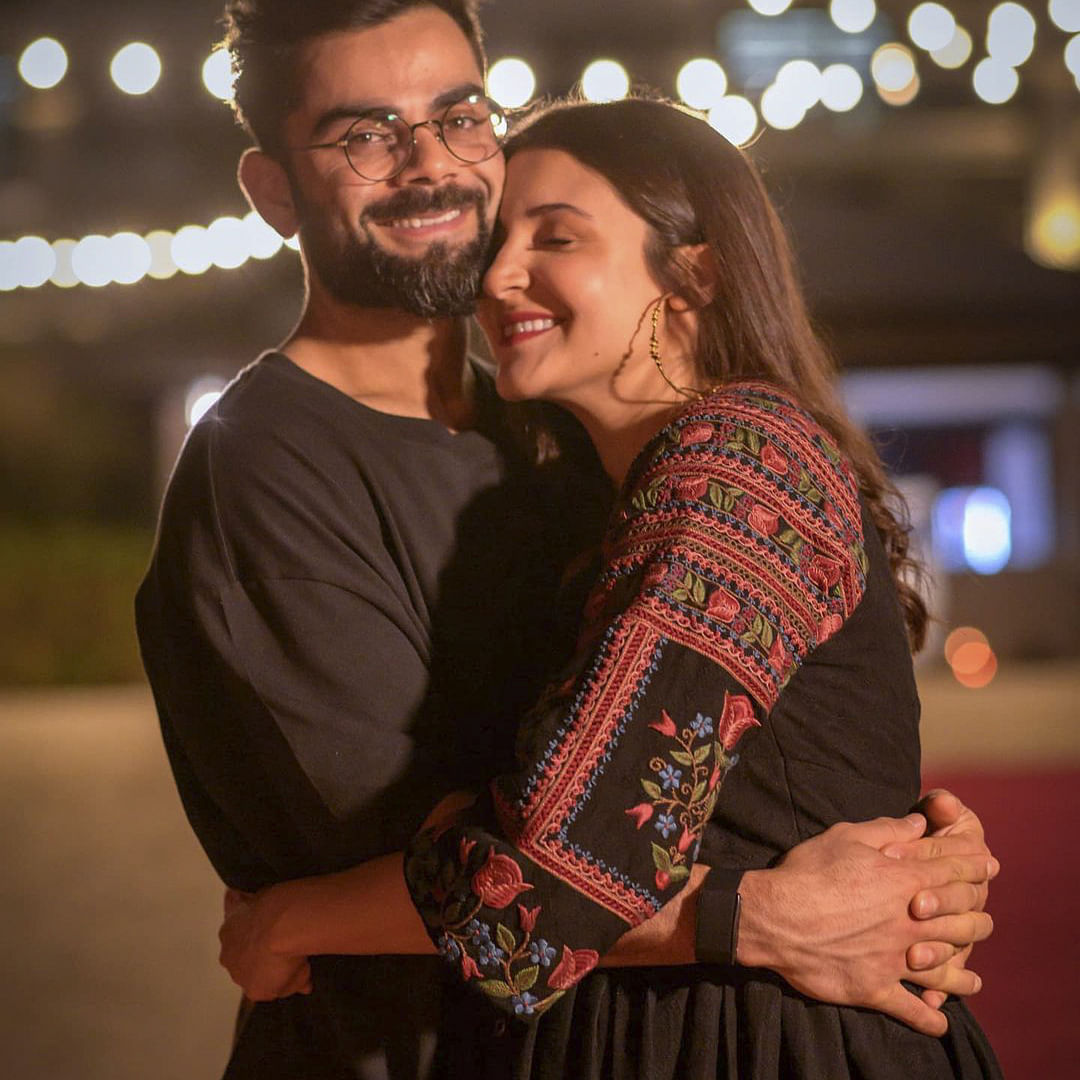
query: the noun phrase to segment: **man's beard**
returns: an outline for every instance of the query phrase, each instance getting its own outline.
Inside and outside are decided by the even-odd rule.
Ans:
[[[366,208],[359,222],[364,234],[335,235],[325,228],[325,218],[300,199],[296,199],[300,213],[306,259],[319,280],[339,302],[366,307],[400,309],[424,318],[470,315],[475,306],[489,254],[491,235],[486,219],[487,200],[483,192],[450,184],[436,189],[405,189]],[[372,224],[460,208],[464,211],[473,206],[477,221],[477,237],[463,246],[452,247],[442,241],[432,244],[418,259],[394,254],[384,249],[373,236]]]

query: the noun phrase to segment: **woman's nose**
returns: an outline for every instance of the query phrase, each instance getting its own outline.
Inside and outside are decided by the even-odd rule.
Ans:
[[[483,284],[484,294],[495,299],[501,298],[513,291],[523,289],[528,281],[528,273],[522,261],[515,253],[508,243],[504,242],[497,252],[484,277]]]

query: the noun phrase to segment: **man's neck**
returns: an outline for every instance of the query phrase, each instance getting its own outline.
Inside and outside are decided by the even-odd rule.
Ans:
[[[389,414],[438,421],[455,431],[472,426],[474,410],[473,373],[466,359],[467,328],[461,318],[425,319],[397,309],[319,308],[309,303],[297,327],[280,349],[301,368],[370,408]]]

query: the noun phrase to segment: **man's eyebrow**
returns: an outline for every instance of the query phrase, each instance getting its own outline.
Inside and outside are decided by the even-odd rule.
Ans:
[[[370,100],[357,102],[343,103],[332,107],[320,114],[311,132],[311,139],[318,139],[332,127],[344,120],[352,121],[367,113],[376,112],[399,113],[392,104],[381,101]],[[430,107],[432,114],[437,114],[451,104],[471,94],[483,94],[483,88],[475,82],[467,82],[450,88],[436,96],[432,101]]]
[[[593,220],[593,216],[581,208],[571,203],[563,202],[552,202],[537,205],[529,208],[525,213],[526,217],[533,218],[560,211],[568,211],[585,219]]]

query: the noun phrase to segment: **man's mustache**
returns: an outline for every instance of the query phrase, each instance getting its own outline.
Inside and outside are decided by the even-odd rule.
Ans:
[[[475,206],[482,217],[488,200],[483,190],[452,184],[447,184],[440,187],[427,189],[417,187],[404,189],[382,200],[369,204],[363,212],[361,220],[382,222],[426,214],[443,212],[453,209]]]

